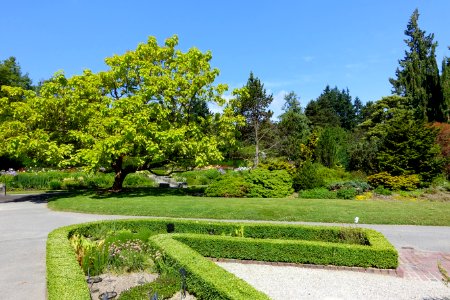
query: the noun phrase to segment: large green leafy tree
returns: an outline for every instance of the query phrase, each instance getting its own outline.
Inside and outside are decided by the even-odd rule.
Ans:
[[[345,129],[350,130],[355,127],[357,120],[356,110],[352,102],[352,98],[349,93],[349,89],[340,91],[337,87],[331,89],[328,85],[318,98],[309,102],[305,109],[305,113],[313,125],[324,128],[327,127],[341,127]],[[361,104],[358,98],[357,105]]]
[[[429,122],[438,121],[443,121],[444,117],[444,105],[442,91],[440,85],[439,72],[435,56],[435,50],[437,46],[437,42],[433,42],[434,34],[430,34],[426,35],[426,32],[420,29],[418,24],[419,14],[417,8],[412,15],[405,31],[406,38],[405,42],[408,48],[403,59],[399,61],[399,67],[396,71],[396,79],[393,78],[389,79],[393,87],[393,92],[398,95],[410,98],[410,106],[415,109],[415,118],[424,120]]]
[[[17,61],[15,57],[10,57],[0,62],[0,98],[6,96],[6,92],[2,91],[2,86],[20,87],[26,90],[29,90],[33,88],[31,79],[29,78],[28,74],[23,74],[20,65]],[[17,168],[23,166],[21,159],[14,159],[8,156],[4,155],[0,155],[0,170],[12,167]],[[2,122],[1,118],[0,122]]]
[[[285,103],[283,107],[284,112],[279,117],[278,127],[281,141],[280,144],[280,154],[287,157],[290,160],[295,161],[300,159],[301,153],[300,145],[306,142],[310,132],[309,125],[308,126],[309,121],[303,112],[297,96],[293,91],[284,96]]]
[[[267,135],[273,132],[270,119],[273,114],[274,113],[267,108],[273,100],[273,95],[267,93],[261,81],[251,72],[246,85],[242,88],[235,91],[234,92],[239,105],[237,112],[245,118],[245,125],[239,128],[242,134],[241,138],[245,143],[255,145],[254,166],[258,166],[260,157],[260,145],[262,140],[267,137]]]
[[[149,38],[147,43],[140,44],[136,50],[105,59],[110,70],[96,74],[86,70],[83,75],[67,78],[61,73],[43,84],[39,95],[10,88],[8,94],[21,93],[23,101],[14,102],[13,97],[3,97],[1,103],[12,108],[0,111],[8,120],[0,125],[2,138],[6,141],[0,151],[30,157],[30,163],[60,166],[82,165],[93,171],[101,167],[108,167],[115,171],[114,190],[120,190],[127,174],[140,170],[152,170],[163,167],[173,169],[203,165],[222,158],[219,148],[234,141],[234,127],[239,120],[228,106],[221,115],[212,115],[205,106],[208,101],[224,105],[221,95],[227,86],[213,83],[219,71],[210,67],[211,52],[203,53],[194,47],[184,53],[176,49],[178,38],[174,36],[165,41],[164,46],[159,46],[155,38]]]

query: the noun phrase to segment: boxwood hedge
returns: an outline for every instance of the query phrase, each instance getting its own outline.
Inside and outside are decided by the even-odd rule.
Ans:
[[[208,260],[203,256],[253,260],[352,266],[387,268],[395,268],[398,264],[398,256],[394,247],[379,233],[370,229],[278,224],[194,221],[167,219],[135,219],[93,222],[59,228],[50,233],[47,242],[47,281],[48,299],[90,299],[89,291],[85,282],[85,277],[77,262],[74,249],[70,246],[69,237],[76,233],[88,236],[100,236],[115,230],[126,229],[136,232],[144,228],[156,233],[148,240],[153,246],[160,249],[172,263],[187,270],[188,290],[200,299],[269,299],[265,295]]]

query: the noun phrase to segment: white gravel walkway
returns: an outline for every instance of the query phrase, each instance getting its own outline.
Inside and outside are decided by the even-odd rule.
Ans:
[[[447,288],[442,282],[410,280],[393,276],[341,270],[337,271],[333,270],[313,269],[288,266],[279,266],[252,264],[244,264],[224,262],[216,262],[219,266],[243,279],[259,290],[265,293],[274,300],[319,299],[335,300],[347,299],[351,300],[364,299],[396,299],[450,300],[450,284]]]

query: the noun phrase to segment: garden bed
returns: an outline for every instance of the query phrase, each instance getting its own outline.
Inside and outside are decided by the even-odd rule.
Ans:
[[[87,237],[101,236],[113,231],[126,230],[136,233],[146,229],[152,233],[148,241],[150,246],[161,252],[165,262],[177,269],[183,268],[186,272],[187,290],[199,299],[268,299],[268,297],[204,257],[231,258],[249,260],[271,261],[385,268],[397,268],[398,256],[394,247],[379,233],[371,229],[313,226],[263,224],[247,223],[243,224],[235,223],[173,220],[146,220],[124,220],[106,221],[63,227],[50,232],[47,244],[47,286],[49,299],[91,299],[84,274],[77,261],[74,248],[69,239],[75,235]]]

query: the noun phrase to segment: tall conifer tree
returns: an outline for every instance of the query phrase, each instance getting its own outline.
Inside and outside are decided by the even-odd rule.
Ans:
[[[405,53],[405,57],[399,61],[400,66],[396,71],[396,79],[391,78],[390,81],[393,86],[393,93],[410,98],[410,106],[416,110],[415,117],[429,122],[436,121],[443,121],[444,117],[443,113],[444,107],[442,92],[440,85],[439,72],[435,56],[435,50],[437,46],[437,42],[433,42],[434,34],[430,34],[426,35],[426,32],[420,29],[418,24],[419,14],[417,8],[412,15],[405,31],[405,34],[408,38],[404,40],[409,49]]]

